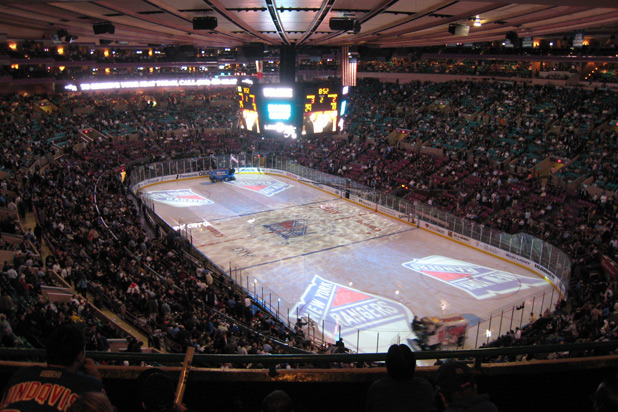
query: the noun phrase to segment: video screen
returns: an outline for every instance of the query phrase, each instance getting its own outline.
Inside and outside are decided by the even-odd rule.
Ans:
[[[328,111],[320,111],[304,113],[303,118],[303,125],[302,134],[314,134],[332,132],[336,132],[337,128],[337,110],[332,110]]]
[[[267,116],[269,120],[280,121],[285,121],[289,120],[292,116],[292,103],[268,103],[266,106]]]
[[[259,121],[258,111],[245,109],[241,111],[241,129],[256,133],[261,133]]]

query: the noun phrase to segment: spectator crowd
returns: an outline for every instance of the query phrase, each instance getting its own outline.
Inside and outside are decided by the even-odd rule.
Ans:
[[[187,244],[172,232],[166,235],[145,223],[142,206],[112,170],[138,159],[144,161],[238,153],[267,153],[281,155],[314,169],[354,180],[373,189],[446,209],[453,214],[510,232],[527,232],[562,248],[576,263],[567,298],[554,310],[542,314],[522,332],[514,331],[498,339],[497,344],[617,339],[615,284],[604,277],[599,265],[602,255],[617,259],[617,132],[607,124],[618,116],[613,92],[508,83],[483,83],[469,82],[390,84],[368,81],[354,91],[346,121],[346,138],[268,139],[236,132],[235,90],[221,89],[166,92],[5,96],[0,103],[5,202],[37,215],[37,227],[22,229],[17,218],[12,224],[25,240],[14,248],[16,258],[4,265],[2,281],[3,346],[41,346],[53,328],[69,319],[84,326],[90,348],[106,350],[106,340],[120,334],[98,316],[88,302],[122,315],[148,333],[151,346],[181,351],[192,345],[199,353],[277,353],[293,347],[306,351],[335,352],[336,346],[316,347],[297,327],[280,323],[252,301],[242,289],[206,266],[185,258]],[[81,293],[60,304],[45,299],[43,286],[68,284]],[[559,179],[562,169],[541,173],[540,164],[551,155],[570,161],[563,169],[577,175]],[[51,114],[36,109],[43,99],[54,107]],[[80,131],[90,128],[103,134],[87,140]],[[44,259],[38,253],[44,241],[53,253]],[[575,181],[586,179],[588,187],[570,185]],[[131,348],[140,351],[138,341]]]

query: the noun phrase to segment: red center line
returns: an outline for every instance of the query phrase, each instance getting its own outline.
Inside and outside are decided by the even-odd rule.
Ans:
[[[232,238],[216,242],[206,243],[208,244],[203,244],[195,246],[195,247],[199,248],[207,246],[217,245],[220,244],[234,241],[239,240],[243,240],[247,238],[248,236],[242,236],[244,237],[240,237]],[[280,232],[271,231],[265,233],[266,235],[270,234],[272,235],[280,233]],[[248,237],[253,238],[252,235]]]
[[[368,213],[360,213],[355,215],[351,215],[334,219],[332,220],[334,221],[345,220],[351,218],[361,217],[366,215],[370,215],[374,213],[371,212],[366,212]]]
[[[230,238],[230,239],[204,244],[202,244],[195,247],[201,248],[202,247],[216,245],[233,241],[246,239],[246,236],[244,237]]]

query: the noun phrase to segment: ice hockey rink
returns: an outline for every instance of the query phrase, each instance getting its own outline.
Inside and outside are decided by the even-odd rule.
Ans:
[[[311,335],[333,342],[341,337],[348,349],[361,353],[387,350],[392,343],[403,343],[416,337],[410,326],[414,316],[444,318],[462,316],[469,324],[465,348],[477,347],[499,334],[528,322],[531,310],[537,315],[556,301],[560,294],[545,279],[523,267],[425,230],[415,224],[397,219],[303,182],[277,175],[258,173],[237,174],[234,181],[212,183],[207,176],[168,181],[144,186],[140,190],[142,196],[148,198],[156,213],[172,227],[182,229],[191,243],[220,268],[225,271],[282,319],[294,324],[299,317],[310,323],[303,328]],[[524,302],[525,309],[514,310]]]

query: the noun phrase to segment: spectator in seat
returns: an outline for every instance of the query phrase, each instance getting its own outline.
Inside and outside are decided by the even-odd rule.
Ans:
[[[488,394],[478,394],[476,384],[470,367],[464,363],[456,361],[448,361],[440,366],[435,377],[434,381],[437,391],[437,403],[443,407],[445,412],[497,412],[498,408],[489,399]]]
[[[116,410],[106,395],[100,392],[86,392],[79,397],[67,410],[67,412],[116,412]]]
[[[287,393],[282,390],[275,390],[265,397],[262,403],[261,412],[293,412],[293,405],[292,400]]]
[[[47,366],[33,366],[20,369],[11,377],[5,389],[0,407],[3,410],[16,410],[24,412],[37,412],[65,410],[82,394],[88,392],[100,392],[105,393],[101,377],[92,359],[86,358],[85,349],[85,339],[81,330],[73,324],[63,324],[53,331],[46,344],[47,360]],[[42,391],[39,396],[39,390],[32,396],[24,397],[28,390],[24,390],[23,385],[32,388],[46,388],[50,385],[55,389],[46,393]],[[51,395],[58,394],[58,389],[62,389],[62,394],[54,399]]]
[[[394,344],[388,349],[386,360],[387,377],[378,380],[369,387],[366,400],[366,412],[412,412],[431,411],[435,410],[434,393],[432,386],[427,380],[415,377],[416,357],[410,348],[403,344]]]
[[[141,407],[147,412],[192,412],[183,404],[175,404],[176,393],[176,386],[173,380],[167,375],[163,373],[160,369],[153,368],[143,371],[138,378],[138,384],[140,388]]]
[[[610,412],[618,410],[618,376],[613,376],[602,381],[599,385],[592,399],[593,401],[593,412]]]

